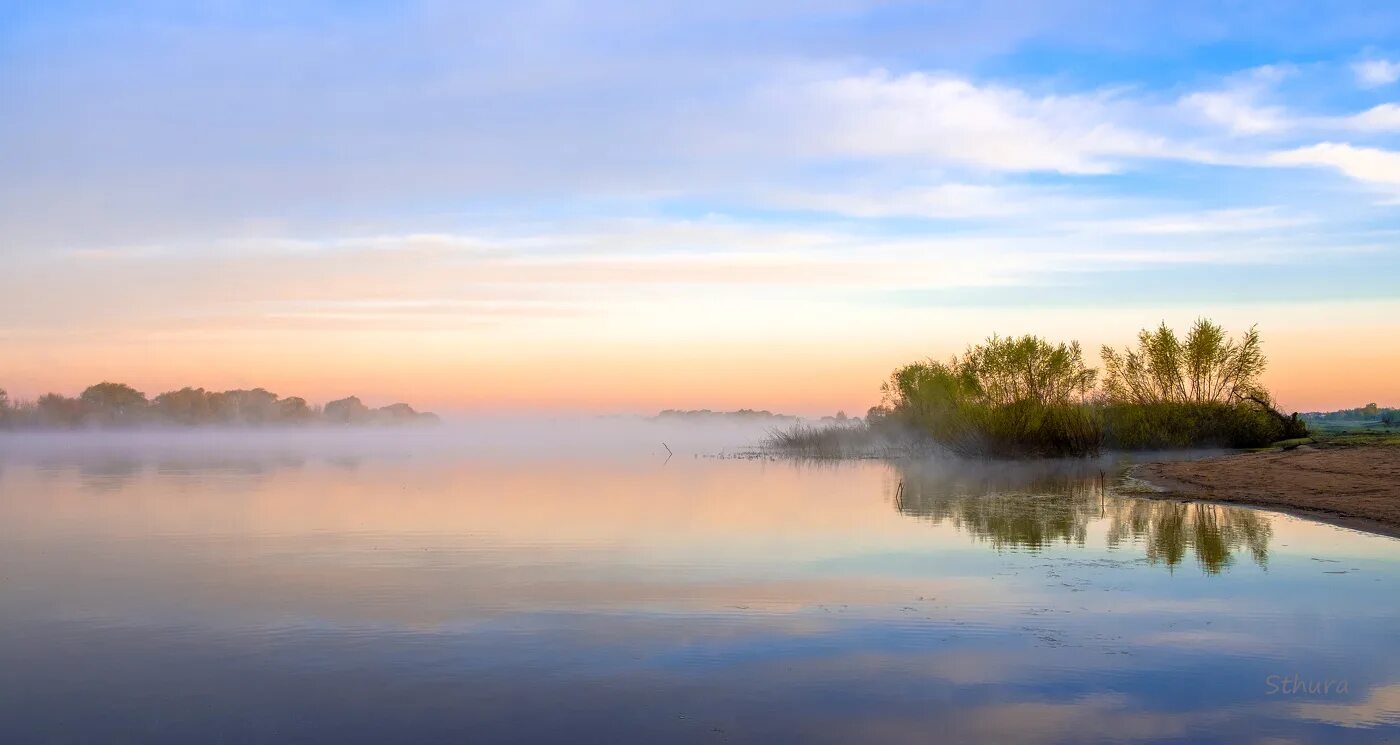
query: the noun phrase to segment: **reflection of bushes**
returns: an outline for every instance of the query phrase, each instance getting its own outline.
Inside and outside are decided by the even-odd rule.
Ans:
[[[941,523],[946,521],[997,548],[1043,549],[1058,543],[1084,545],[1090,521],[1107,520],[1107,545],[1118,548],[1125,540],[1143,542],[1148,561],[1175,567],[1183,561],[1189,550],[1206,573],[1217,573],[1233,562],[1235,553],[1246,549],[1257,563],[1265,565],[1271,530],[1268,520],[1250,509],[1120,497],[1106,490],[1102,472],[1087,462],[1040,462],[1043,466],[977,465],[947,469],[934,466],[900,466],[900,480],[894,490],[894,503],[899,512]]]
[[[1096,470],[1072,469],[1068,472],[1010,467],[1002,468],[981,465],[953,470],[901,466],[902,479],[896,488],[895,505],[900,512],[939,522],[947,521],[998,548],[1011,547],[1041,549],[1058,542],[1083,544],[1091,514],[1098,514],[1102,489]]]
[[[214,392],[188,387],[160,394],[153,399],[125,384],[105,382],[88,387],[75,399],[54,393],[46,394],[31,402],[12,403],[0,396],[0,424],[9,427],[35,427],[68,428],[84,426],[133,426],[149,424],[185,425],[285,425],[319,423],[346,424],[400,424],[437,422],[435,414],[417,411],[403,402],[372,410],[355,397],[330,402],[323,408],[313,407],[300,397],[283,398],[263,389]]]
[[[1269,521],[1253,510],[1216,505],[1167,501],[1126,499],[1115,505],[1108,536],[1109,546],[1118,546],[1124,538],[1145,541],[1148,561],[1175,566],[1181,562],[1188,547],[1192,548],[1198,562],[1206,572],[1216,573],[1233,562],[1233,554],[1241,548],[1247,549],[1258,564],[1264,566],[1267,561],[1267,547],[1272,534]]]

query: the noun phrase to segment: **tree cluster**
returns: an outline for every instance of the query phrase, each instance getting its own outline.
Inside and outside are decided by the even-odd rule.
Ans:
[[[1326,412],[1308,412],[1301,415],[1304,419],[1322,422],[1380,422],[1386,424],[1400,424],[1400,408],[1388,407],[1381,407],[1373,402],[1362,407]]]
[[[945,362],[926,360],[898,368],[883,387],[883,404],[870,410],[867,420],[874,427],[899,427],[919,434],[944,447],[966,455],[1018,456],[1023,455],[1072,456],[1096,453],[1102,447],[1137,449],[1219,446],[1246,447],[1306,435],[1307,429],[1297,415],[1288,418],[1276,410],[1259,380],[1266,363],[1259,334],[1253,327],[1239,340],[1231,339],[1218,324],[1202,318],[1182,337],[1165,325],[1141,332],[1135,349],[1102,348],[1105,378],[1098,386],[1099,371],[1086,365],[1078,342],[1054,343],[1034,336],[994,337]]]
[[[325,424],[348,425],[390,425],[436,423],[437,415],[417,411],[407,404],[398,403],[378,408],[370,408],[353,396],[315,407],[300,397],[281,397],[264,389],[217,391],[188,387],[159,394],[153,398],[124,383],[103,382],[87,387],[77,398],[49,392],[32,401],[11,402],[4,389],[0,389],[0,426],[15,428],[125,427],[155,425],[199,426],[204,425],[235,426],[267,426]]]

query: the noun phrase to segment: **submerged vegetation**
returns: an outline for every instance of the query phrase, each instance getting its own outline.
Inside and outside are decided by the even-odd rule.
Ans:
[[[870,411],[863,424],[817,427],[802,425],[771,435],[768,446],[812,457],[839,457],[863,448],[913,445],[943,449],[964,456],[1019,457],[1082,457],[1108,449],[1128,450],[1195,447],[1255,447],[1307,435],[1307,427],[1296,414],[1289,417],[1278,412],[1259,380],[1266,363],[1258,331],[1252,329],[1236,342],[1219,326],[1202,318],[1182,337],[1165,325],[1139,333],[1137,347],[1120,350],[1103,347],[1104,376],[1086,364],[1078,342],[1054,343],[1034,336],[992,337],[945,362],[926,360],[899,367],[882,387],[882,403]]]
[[[260,426],[325,424],[345,425],[410,424],[437,423],[437,415],[417,411],[404,402],[372,409],[353,396],[329,402],[323,407],[313,406],[301,397],[282,398],[262,388],[216,392],[188,387],[163,393],[152,398],[126,384],[103,382],[88,387],[75,399],[55,393],[45,394],[32,401],[11,402],[4,390],[0,388],[0,428],[41,428],[122,427],[160,425],[195,426],[201,425]]]

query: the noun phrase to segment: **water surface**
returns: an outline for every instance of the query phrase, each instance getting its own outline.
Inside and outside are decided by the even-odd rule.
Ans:
[[[1118,496],[1111,464],[795,463],[703,458],[681,445],[669,462],[660,448],[492,450],[478,444],[431,448],[239,448],[212,441],[195,448],[10,446],[0,454],[0,742],[775,742],[1064,743],[1087,742],[1368,743],[1400,741],[1400,542],[1270,512]]]

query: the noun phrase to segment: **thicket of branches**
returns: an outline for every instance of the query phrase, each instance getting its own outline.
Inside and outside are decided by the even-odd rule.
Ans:
[[[1104,394],[1111,400],[1139,404],[1173,404],[1232,403],[1256,397],[1267,400],[1267,394],[1258,381],[1267,364],[1258,330],[1252,326],[1239,341],[1228,338],[1221,327],[1206,319],[1198,319],[1182,339],[1163,322],[1156,330],[1139,332],[1137,349],[1129,348],[1120,352],[1108,346],[1103,347],[1101,353],[1105,368]]]

